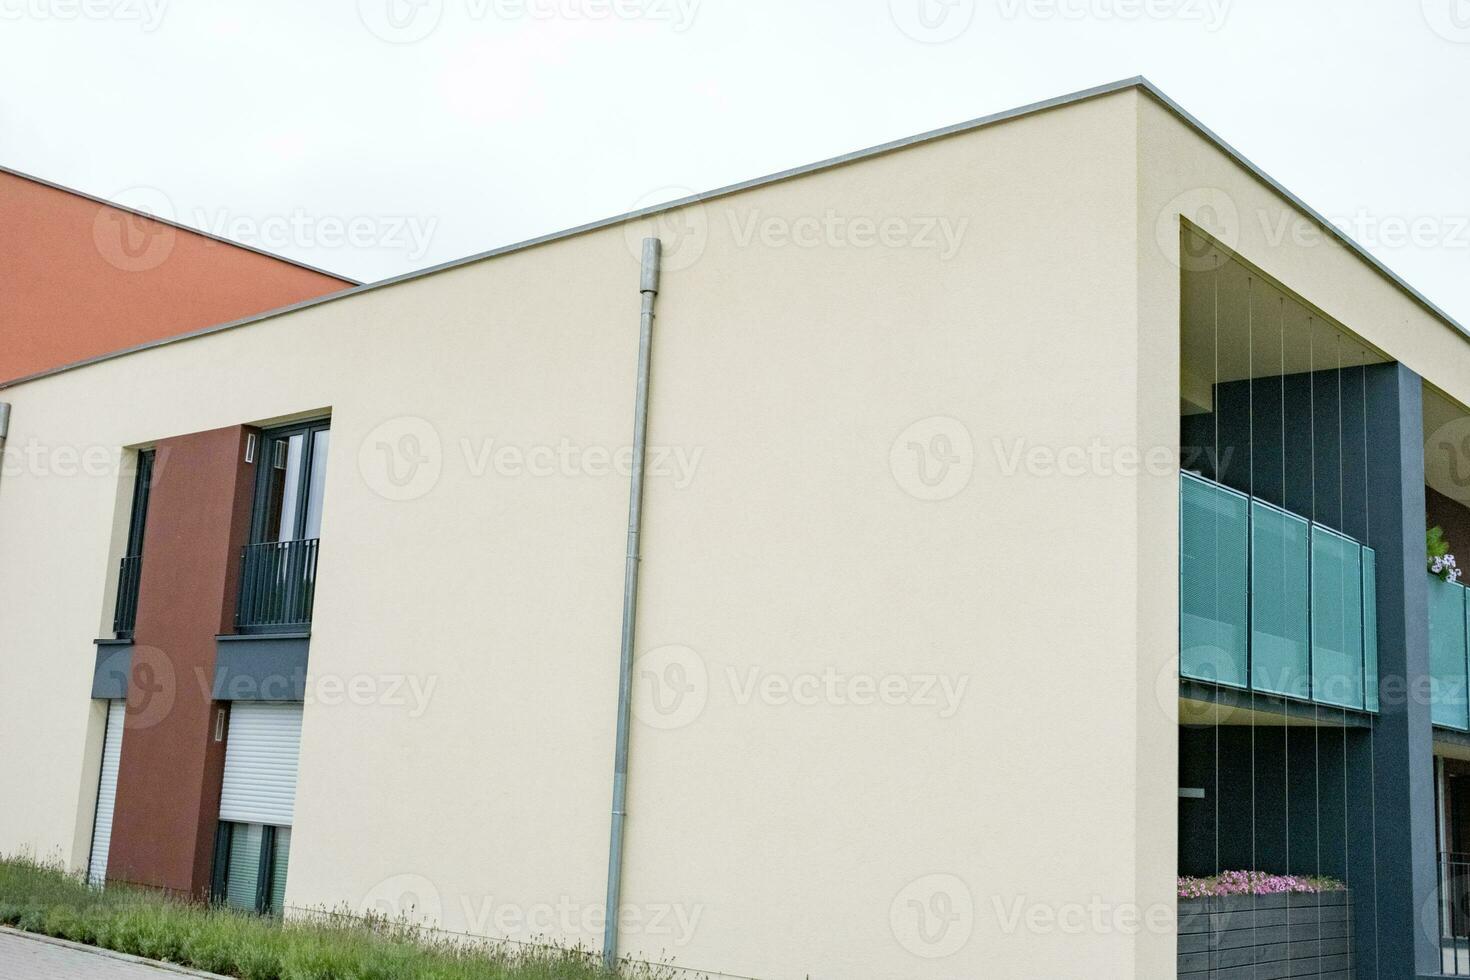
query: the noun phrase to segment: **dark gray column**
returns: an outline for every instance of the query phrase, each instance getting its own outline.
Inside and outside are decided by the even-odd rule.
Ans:
[[[1350,808],[1351,838],[1349,881],[1372,886],[1355,888],[1358,976],[1406,980],[1439,972],[1438,946],[1434,931],[1436,868],[1432,726],[1428,698],[1429,650],[1424,538],[1425,506],[1421,379],[1400,364],[1371,366],[1366,372],[1368,542],[1377,555],[1378,650],[1381,699],[1381,714],[1372,732],[1349,736],[1351,763],[1357,782]]]

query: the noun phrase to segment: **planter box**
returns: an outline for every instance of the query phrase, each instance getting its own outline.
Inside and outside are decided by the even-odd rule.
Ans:
[[[1177,973],[1180,980],[1261,980],[1290,977],[1299,980],[1356,980],[1352,948],[1352,904],[1350,891],[1313,894],[1242,895],[1178,900],[1178,948]]]

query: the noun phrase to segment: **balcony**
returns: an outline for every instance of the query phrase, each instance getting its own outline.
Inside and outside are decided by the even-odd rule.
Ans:
[[[1378,711],[1378,692],[1375,551],[1321,524],[1187,472],[1180,486],[1180,675],[1186,679],[1306,702],[1371,712]]]
[[[131,639],[135,630],[139,588],[141,577],[141,555],[132,555],[121,558],[114,615],[113,630],[116,637],[121,640]]]
[[[310,628],[320,539],[309,539],[265,542],[245,546],[242,551],[240,590],[235,620],[236,630],[241,633],[306,632]]]
[[[1470,603],[1465,586],[1440,580],[1437,576],[1430,576],[1429,588],[1430,652],[1431,684],[1431,717],[1435,725],[1460,731],[1470,731],[1470,716],[1467,712],[1467,649],[1467,625],[1470,621]]]

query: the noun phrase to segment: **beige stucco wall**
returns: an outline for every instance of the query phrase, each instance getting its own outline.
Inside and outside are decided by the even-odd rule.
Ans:
[[[627,853],[625,950],[699,969],[760,977],[1017,977],[1169,975],[1174,864],[1178,269],[1156,226],[1186,184],[1223,188],[1246,207],[1281,203],[1138,92],[1129,91],[720,199],[626,229],[604,229],[13,388],[12,447],[98,447],[103,456],[165,436],[331,408],[332,442],[288,902],[425,914],[450,930],[598,943],[604,883],[627,484],[604,459],[630,442],[639,237],[656,230],[669,244],[654,355],[650,463]],[[33,465],[0,475],[0,550],[0,595],[13,597],[0,617],[0,745],[0,782],[21,788],[0,809],[0,852],[27,846],[84,862],[100,725],[87,697],[94,633],[106,619],[124,475],[47,475]],[[1467,347],[1340,248],[1269,251],[1242,232],[1240,253],[1454,393],[1458,382],[1435,367]],[[887,244],[856,243],[841,218],[890,219]],[[516,470],[504,447],[551,454],[546,476]]]
[[[1138,484],[1129,478],[1005,470],[1011,452],[1137,444],[1134,101],[1130,92],[729,197],[657,223],[669,244],[655,353],[651,443],[683,453],[684,472],[650,478],[639,651],[657,651],[639,664],[628,843],[626,950],[709,970],[759,976],[1052,976],[1084,960],[1101,976],[1134,977],[1136,935],[1072,924],[1093,903],[1125,914],[1139,900],[1136,831],[1144,809],[1172,812],[1172,771],[1135,772],[1137,745],[1173,734],[1139,679]],[[626,494],[621,476],[474,474],[483,445],[621,447],[630,441],[639,229],[607,229],[14,388],[12,444],[126,446],[180,433],[331,407],[332,448],[288,902],[426,911],[448,929],[598,943],[604,882]],[[74,863],[80,761],[88,749],[90,638],[105,614],[120,476],[57,478],[21,471],[0,483],[0,539],[7,554],[44,555],[44,590],[32,564],[0,563],[0,594],[36,596],[0,617],[1,669],[3,736],[30,749],[0,756],[0,780],[27,787],[20,806],[0,808],[0,846],[59,846]],[[672,666],[705,671],[690,695],[704,707],[668,728],[672,692],[650,686]],[[927,501],[911,443],[954,455],[947,499]],[[799,686],[836,677],[834,694],[739,697],[753,670]],[[406,489],[387,480],[382,446],[429,459]],[[828,225],[829,216],[879,218],[882,233]],[[921,934],[915,915],[946,912],[948,901],[960,918]],[[1103,567],[1084,590],[1067,578]]]

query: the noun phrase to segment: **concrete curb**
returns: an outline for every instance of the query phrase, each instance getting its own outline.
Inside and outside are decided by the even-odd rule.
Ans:
[[[152,960],[115,951],[15,929],[10,927],[0,926],[0,935],[8,936],[56,946],[75,951],[87,953],[121,962],[167,971],[183,976],[197,978],[204,980],[234,980],[234,978],[190,969],[176,964]]]

